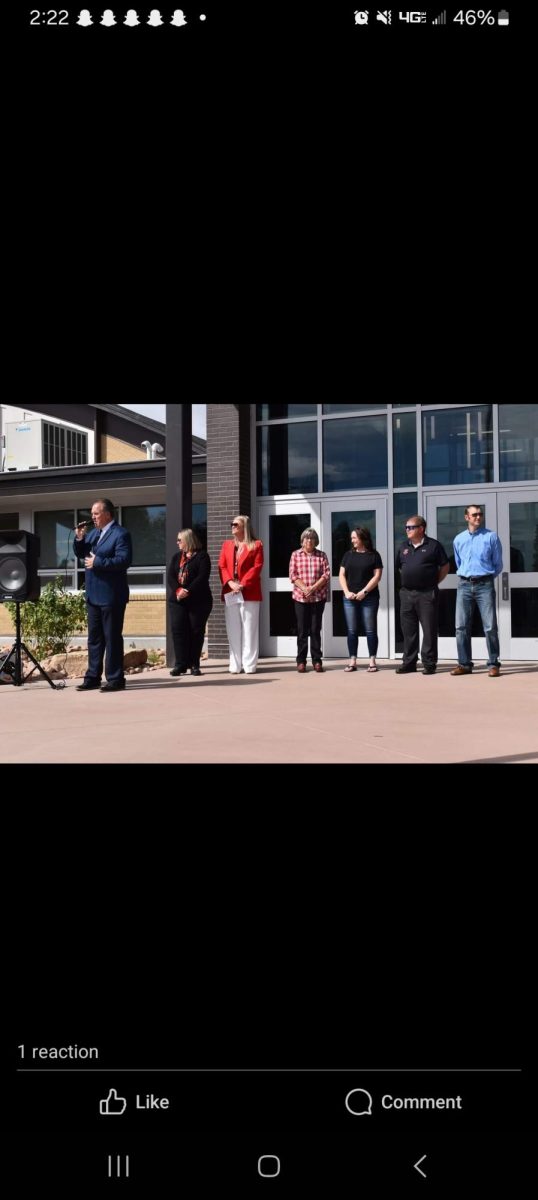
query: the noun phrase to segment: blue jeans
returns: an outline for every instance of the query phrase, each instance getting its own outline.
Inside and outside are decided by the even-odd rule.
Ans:
[[[344,596],[344,613],[347,630],[347,640],[349,657],[357,658],[359,634],[360,629],[366,635],[369,657],[376,657],[378,648],[377,617],[379,605],[379,593],[377,589],[361,601],[349,600]]]
[[[456,640],[459,665],[468,668],[473,668],[472,655],[471,634],[474,606],[478,607],[481,617],[488,653],[488,667],[499,665],[499,642],[494,584],[494,580],[489,579],[482,583],[473,583],[460,580],[457,593],[456,612]]]

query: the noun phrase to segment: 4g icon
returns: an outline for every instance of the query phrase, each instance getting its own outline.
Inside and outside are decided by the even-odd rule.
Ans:
[[[427,23],[427,14],[424,12],[399,12],[399,20],[409,23]]]

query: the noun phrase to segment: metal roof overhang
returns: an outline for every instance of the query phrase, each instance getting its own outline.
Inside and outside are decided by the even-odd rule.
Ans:
[[[37,471],[5,472],[0,474],[0,510],[9,511],[14,504],[23,502],[30,507],[35,501],[41,508],[65,505],[83,507],[92,503],[98,495],[106,496],[118,504],[154,504],[166,502],[166,459],[43,469]],[[205,482],[206,456],[197,456],[193,465],[193,483]]]

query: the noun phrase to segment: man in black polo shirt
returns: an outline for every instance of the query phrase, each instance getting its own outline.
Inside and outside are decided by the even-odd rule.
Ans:
[[[401,575],[400,606],[401,624],[404,642],[403,662],[395,671],[399,674],[415,672],[419,654],[420,624],[423,632],[421,655],[425,674],[434,674],[437,664],[439,595],[438,586],[449,572],[449,561],[442,544],[426,535],[426,522],[422,516],[417,515],[408,519],[405,526],[409,541],[403,543],[398,552],[396,563]]]

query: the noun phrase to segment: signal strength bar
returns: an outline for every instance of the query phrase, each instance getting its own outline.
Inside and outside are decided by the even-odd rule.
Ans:
[[[445,10],[436,18],[431,22],[434,24],[438,24],[442,25],[447,23],[446,18],[447,15]]]

